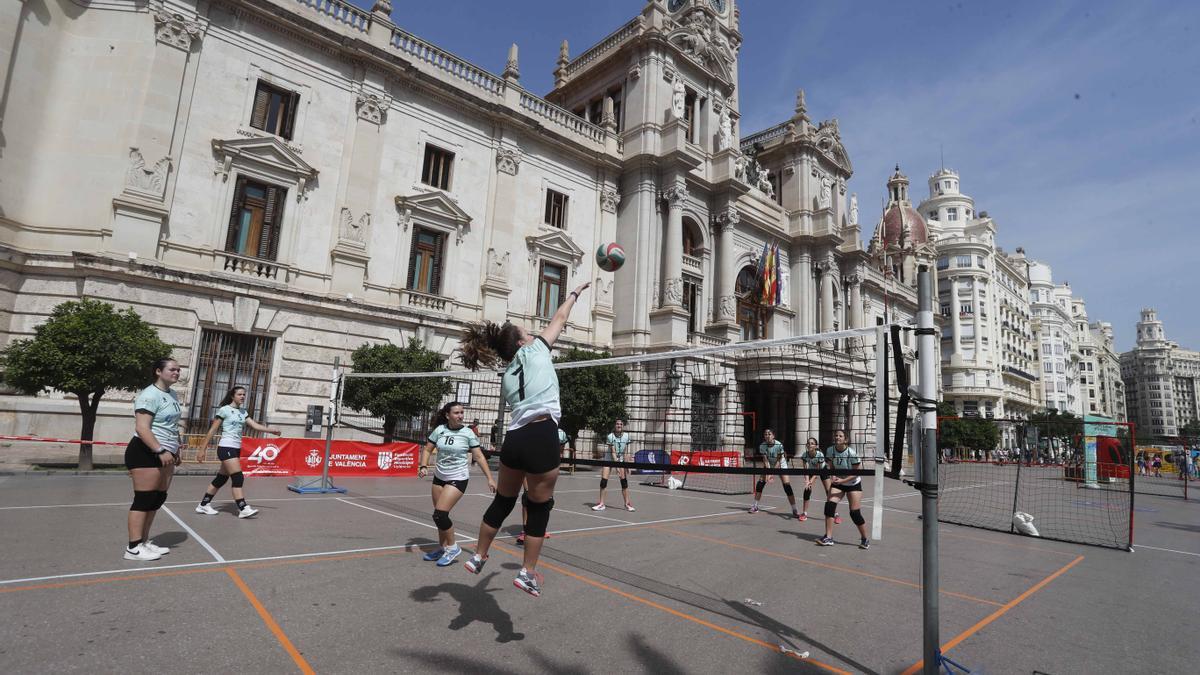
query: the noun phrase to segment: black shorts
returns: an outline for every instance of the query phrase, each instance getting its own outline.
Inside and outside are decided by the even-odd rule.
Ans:
[[[469,479],[455,480],[451,480],[447,481],[439,478],[435,475],[432,481],[432,486],[452,486],[462,493],[466,495]]]
[[[532,474],[543,474],[558,467],[561,460],[558,438],[558,427],[552,419],[545,419],[511,430],[505,435],[500,455],[500,461],[503,465]]]
[[[240,448],[236,448],[223,446],[218,446],[217,453],[219,460],[223,462],[230,459],[240,459]]]
[[[835,484],[831,486],[833,490],[838,490],[844,493],[853,492],[862,492],[862,485],[861,481],[852,485],[841,485]]]
[[[161,468],[163,465],[158,453],[153,452],[139,437],[135,436],[128,444],[125,452],[124,459],[126,468],[130,470],[140,468]]]

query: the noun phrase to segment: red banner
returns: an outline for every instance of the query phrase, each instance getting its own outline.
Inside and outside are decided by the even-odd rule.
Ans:
[[[278,438],[274,439],[246,439],[241,450],[242,469],[245,474],[263,476],[318,475],[322,473],[325,459],[325,439]],[[356,441],[333,441],[329,457],[329,474],[336,476],[416,476],[417,472],[419,446],[414,443],[375,444]]]
[[[704,451],[688,452],[673,450],[671,454],[671,463],[676,465],[685,464],[704,466],[727,467],[741,467],[741,453],[734,451]]]

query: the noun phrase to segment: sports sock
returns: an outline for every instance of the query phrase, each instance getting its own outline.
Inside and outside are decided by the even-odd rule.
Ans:
[[[207,505],[211,502],[215,495],[210,495],[206,493],[203,497],[200,503],[201,507]]]
[[[245,499],[237,499],[236,502],[237,507],[239,510],[243,510],[247,507],[247,503]]]
[[[143,541],[141,538],[137,540],[131,541],[129,543],[128,549],[132,550],[138,547]]]

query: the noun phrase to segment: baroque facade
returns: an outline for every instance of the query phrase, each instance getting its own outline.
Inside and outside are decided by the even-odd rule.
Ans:
[[[574,58],[564,42],[552,91],[542,97],[522,87],[516,45],[502,74],[489,73],[393,24],[386,1],[367,12],[340,0],[316,3],[299,0],[64,0],[33,21],[30,2],[0,8],[0,31],[9,45],[8,106],[3,119],[0,321],[4,342],[29,335],[57,303],[86,296],[133,308],[158,328],[185,369],[185,418],[200,425],[230,382],[250,383],[252,413],[281,427],[299,428],[307,406],[326,400],[331,364],[365,342],[419,340],[449,357],[466,321],[517,321],[539,331],[570,288],[587,279],[595,283],[563,334],[566,343],[632,353],[908,321],[915,315],[915,273],[895,274],[862,246],[856,197],[845,190],[853,169],[835,120],[813,122],[801,90],[790,118],[759,133],[741,134],[738,94],[739,10],[735,3],[695,0],[649,2],[627,23]],[[774,403],[779,410],[820,408],[821,429],[794,429],[795,434],[830,435],[832,426],[864,419],[870,375],[848,372],[841,385],[827,391],[799,384]],[[0,419],[3,432],[61,435],[74,427],[74,403],[59,396],[7,396]],[[778,245],[783,275],[782,304],[766,307],[750,298],[759,251]],[[128,434],[128,404],[114,395],[101,409],[98,439]],[[611,240],[624,245],[629,263],[615,276],[600,272],[589,252]]]
[[[1128,414],[1131,421],[1135,423],[1139,438],[1178,436],[1185,425],[1200,419],[1197,395],[1200,391],[1200,351],[1189,350],[1166,338],[1163,322],[1157,316],[1156,309],[1142,309],[1134,349],[1120,354],[1121,375],[1124,382]]]

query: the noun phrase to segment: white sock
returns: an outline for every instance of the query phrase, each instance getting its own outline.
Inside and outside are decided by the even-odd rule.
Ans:
[[[760,506],[759,505],[758,499],[753,502],[753,506],[756,507]]]

